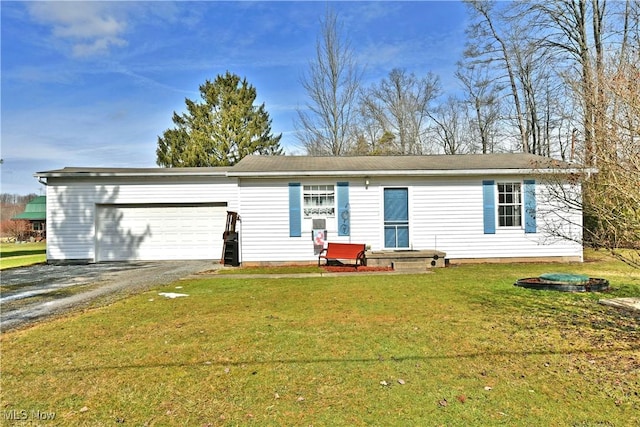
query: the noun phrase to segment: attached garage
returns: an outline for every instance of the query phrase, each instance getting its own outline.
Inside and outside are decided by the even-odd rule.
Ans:
[[[221,259],[227,207],[225,202],[218,204],[105,204],[96,206],[96,261],[153,260],[181,259],[185,260],[206,259],[217,260]]]
[[[227,177],[228,167],[205,168],[66,168],[47,172],[41,176],[46,179],[48,224],[51,232],[47,240],[47,260],[51,263],[73,263],[119,261],[193,260],[210,260],[218,263],[223,255],[223,235],[226,227],[227,211],[238,212],[238,180]]]

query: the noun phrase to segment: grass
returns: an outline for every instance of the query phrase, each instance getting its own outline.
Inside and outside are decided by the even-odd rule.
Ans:
[[[640,296],[640,272],[615,261],[602,258],[580,264],[532,264],[472,265],[439,269],[428,275],[358,276],[286,279],[217,277],[182,281],[99,308],[2,335],[1,401],[3,413],[55,413],[56,425],[100,426],[117,424],[159,426],[204,425],[312,425],[316,426],[399,425],[513,425],[623,426],[640,424],[640,355],[639,316],[596,304],[603,294],[573,294],[527,290],[512,286],[516,279],[551,271],[576,272],[609,279],[614,289],[608,296]],[[162,291],[186,293],[188,297],[169,299],[157,295]]]
[[[0,243],[0,270],[42,263],[46,262],[46,242],[39,242],[35,243]]]

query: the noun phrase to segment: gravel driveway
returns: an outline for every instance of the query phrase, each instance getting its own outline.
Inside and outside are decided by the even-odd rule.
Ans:
[[[114,300],[123,296],[141,292],[153,287],[169,283],[192,274],[207,270],[211,270],[220,267],[211,261],[159,261],[155,262],[110,263],[78,265],[41,265],[5,270],[0,273],[2,290],[0,298],[0,323],[2,332],[15,328],[55,315],[85,307],[99,299]]]

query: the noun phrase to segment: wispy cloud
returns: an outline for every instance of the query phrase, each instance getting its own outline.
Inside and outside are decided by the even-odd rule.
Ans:
[[[123,37],[127,27],[126,16],[119,16],[113,7],[113,3],[103,2],[30,2],[26,5],[32,19],[42,24],[52,26],[52,36],[56,38],[70,43],[72,55],[76,57],[86,57],[106,53],[113,46],[124,46],[128,43]]]

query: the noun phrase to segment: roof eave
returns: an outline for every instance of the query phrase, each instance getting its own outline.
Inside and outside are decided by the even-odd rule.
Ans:
[[[595,173],[596,169],[581,169],[577,168],[559,169],[534,169],[527,168],[523,169],[476,169],[454,170],[390,170],[386,171],[374,170],[342,171],[276,171],[272,172],[264,171],[229,172],[228,177],[247,178],[279,178],[302,177],[322,177],[333,176],[356,177],[379,176],[476,176],[499,175],[527,175],[542,174],[549,175],[560,174],[564,175],[571,174],[584,174]]]
[[[13,220],[29,220],[33,221],[46,220],[46,214],[31,215],[27,215],[23,214],[19,214],[11,218]]]
[[[37,178],[107,178],[120,177],[124,178],[133,177],[189,177],[227,177],[228,175],[226,171],[218,171],[214,172],[210,171],[206,172],[198,171],[181,171],[165,173],[153,172],[155,173],[141,172],[61,172],[56,171],[52,172],[38,172],[32,175]]]

